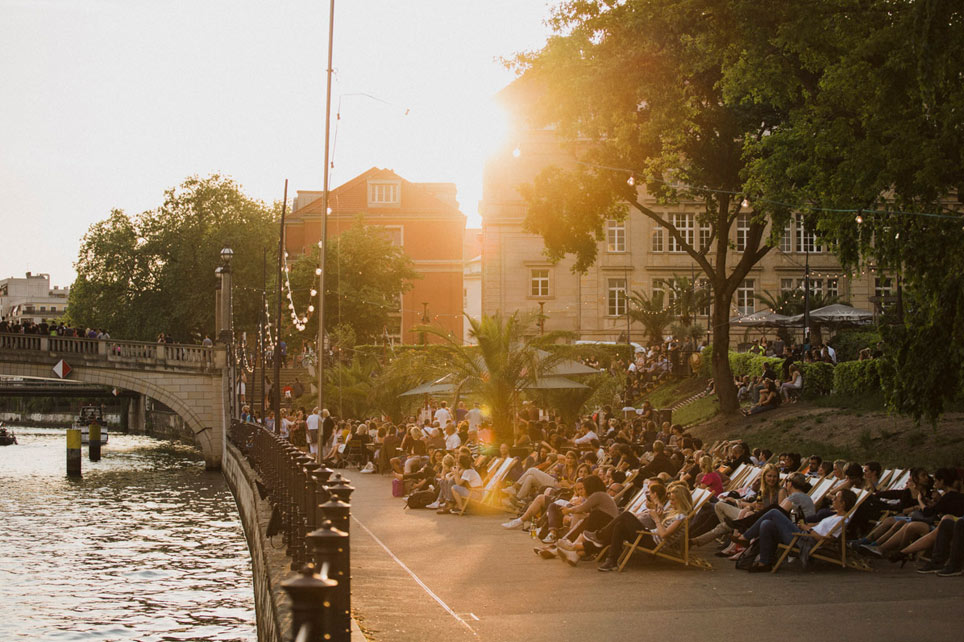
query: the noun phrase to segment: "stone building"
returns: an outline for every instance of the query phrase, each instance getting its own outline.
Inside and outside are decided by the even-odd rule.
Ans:
[[[65,314],[69,295],[69,287],[51,287],[49,274],[34,274],[28,271],[23,278],[13,277],[0,280],[0,320],[5,320],[12,323],[30,321],[37,323],[59,319]]]
[[[483,221],[482,246],[482,309],[484,313],[524,311],[545,313],[545,329],[574,331],[583,340],[618,341],[645,341],[643,326],[628,319],[626,293],[637,291],[652,293],[674,276],[687,277],[699,287],[708,287],[701,269],[658,224],[631,208],[625,221],[606,221],[595,264],[584,274],[572,273],[574,261],[570,256],[555,264],[546,259],[541,237],[524,231],[525,205],[517,187],[532,181],[543,168],[554,165],[568,170],[575,166],[573,156],[550,128],[541,129],[530,127],[511,90],[501,96],[510,113],[511,133],[506,143],[486,163],[480,209]],[[860,309],[880,311],[880,303],[892,300],[896,281],[871,269],[852,277],[843,273],[835,256],[820,246],[812,233],[806,233],[798,220],[784,230],[780,242],[750,272],[731,302],[731,317],[767,309],[754,295],[802,288],[806,263],[810,261],[811,291],[834,295]],[[704,205],[696,200],[672,206],[660,205],[638,187],[643,204],[668,217],[688,241],[697,243],[710,237],[710,227],[700,227],[695,218]],[[731,228],[734,262],[745,242],[751,209]],[[737,343],[761,332],[734,327],[732,337]],[[696,321],[706,329],[709,311],[704,309]]]

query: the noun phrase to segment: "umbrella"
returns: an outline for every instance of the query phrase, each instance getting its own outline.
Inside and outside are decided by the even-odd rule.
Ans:
[[[588,388],[588,386],[561,376],[546,376],[525,387],[530,390],[536,389],[542,390],[555,389],[571,389]]]
[[[789,325],[794,317],[790,317],[779,314],[771,310],[767,310],[729,319],[730,323],[737,326],[748,327],[783,327]]]
[[[413,396],[429,394],[446,394],[454,392],[456,384],[452,383],[453,375],[446,375],[434,381],[422,384],[412,389],[400,394],[399,396]]]
[[[872,322],[873,316],[872,312],[861,310],[842,304],[834,304],[811,311],[810,318],[811,322],[828,324],[843,324],[864,325]],[[790,323],[795,325],[803,323],[804,315],[800,314],[790,318]]]
[[[600,370],[592,368],[574,360],[568,359],[563,359],[554,365],[546,372],[546,376],[562,376],[571,375],[598,374]],[[547,359],[551,356],[548,352],[541,350],[535,351],[540,361]]]

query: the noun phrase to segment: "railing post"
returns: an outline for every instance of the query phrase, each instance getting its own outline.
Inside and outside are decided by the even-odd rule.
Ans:
[[[351,636],[350,588],[342,582],[348,580],[350,568],[350,561],[348,557],[349,534],[333,527],[331,521],[325,520],[319,528],[308,535],[316,564],[329,570],[327,576],[336,580],[338,584],[332,602],[334,606],[330,639],[336,641],[349,641]]]
[[[292,629],[293,639],[299,642],[319,642],[335,638],[327,635],[333,628],[332,617],[333,603],[338,582],[326,577],[326,569],[322,568],[321,575],[315,574],[315,566],[307,565],[302,568],[298,577],[283,581],[282,587],[292,601]]]

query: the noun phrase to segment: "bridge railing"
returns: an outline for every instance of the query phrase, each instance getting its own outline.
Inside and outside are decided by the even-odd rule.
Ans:
[[[272,504],[272,512],[266,536],[282,535],[293,570],[301,572],[301,577],[286,581],[282,586],[292,599],[293,638],[310,642],[325,640],[348,641],[351,636],[350,593],[349,500],[353,489],[345,478],[322,465],[285,439],[257,424],[234,421],[229,430],[229,440],[241,450],[260,477],[259,492]]]
[[[88,358],[99,358],[110,362],[167,365],[195,368],[224,367],[224,360],[219,351],[203,346],[103,339],[17,334],[0,334],[0,351],[37,352],[67,356],[78,355]]]

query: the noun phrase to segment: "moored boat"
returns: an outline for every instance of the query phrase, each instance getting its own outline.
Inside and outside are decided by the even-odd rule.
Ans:
[[[15,435],[13,431],[5,427],[1,421],[0,424],[0,446],[15,445],[17,444],[17,440]]]
[[[73,427],[81,429],[82,444],[86,445],[89,444],[89,426],[95,422],[100,426],[101,434],[101,444],[106,444],[108,441],[108,429],[103,419],[103,412],[100,406],[89,405],[81,408],[76,425]]]

